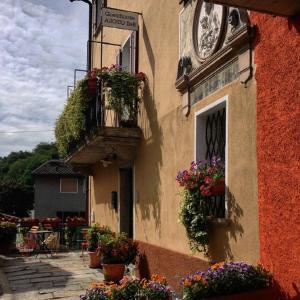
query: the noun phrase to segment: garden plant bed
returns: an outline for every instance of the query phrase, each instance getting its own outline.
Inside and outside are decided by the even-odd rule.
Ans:
[[[259,300],[268,300],[277,299],[277,295],[275,289],[270,289],[272,288],[268,289],[263,289],[236,294],[231,294],[231,295],[215,297],[211,298],[207,298],[207,300],[254,300],[252,299]],[[203,299],[198,299],[201,300]]]

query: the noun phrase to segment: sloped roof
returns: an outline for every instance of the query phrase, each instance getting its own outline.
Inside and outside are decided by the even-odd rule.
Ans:
[[[34,170],[32,172],[33,175],[48,175],[67,176],[84,176],[80,173],[75,171],[74,170],[71,165],[67,164],[62,161],[58,160],[51,160],[46,162]]]

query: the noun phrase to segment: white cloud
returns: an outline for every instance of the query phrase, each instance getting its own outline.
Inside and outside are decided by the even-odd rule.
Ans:
[[[86,60],[86,49],[88,18],[88,8],[86,4],[78,2],[71,4],[66,0],[1,0],[0,6],[0,131],[37,130],[44,130],[53,129],[55,120],[63,108],[66,97],[67,86],[73,83],[73,69],[78,68],[85,68]],[[0,134],[0,156],[7,155],[10,151],[31,150],[37,143],[45,141],[54,141],[53,132],[44,132],[42,133]]]

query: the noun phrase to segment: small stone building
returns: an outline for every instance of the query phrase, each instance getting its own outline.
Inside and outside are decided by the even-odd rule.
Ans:
[[[39,167],[32,172],[34,179],[34,203],[35,217],[55,217],[57,216],[64,220],[68,216],[85,216],[86,208],[86,181],[84,176],[76,171],[69,165],[59,160],[50,160]]]

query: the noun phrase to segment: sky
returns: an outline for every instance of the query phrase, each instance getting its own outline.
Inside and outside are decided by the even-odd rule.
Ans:
[[[86,69],[86,45],[88,38],[88,5],[81,2],[70,3],[69,0],[0,0],[0,156],[4,156],[13,151],[32,150],[39,142],[54,142],[54,127],[55,121],[63,109],[67,96],[67,86],[73,84],[73,73],[75,68]],[[18,133],[11,133],[18,131],[46,131],[44,132]]]

